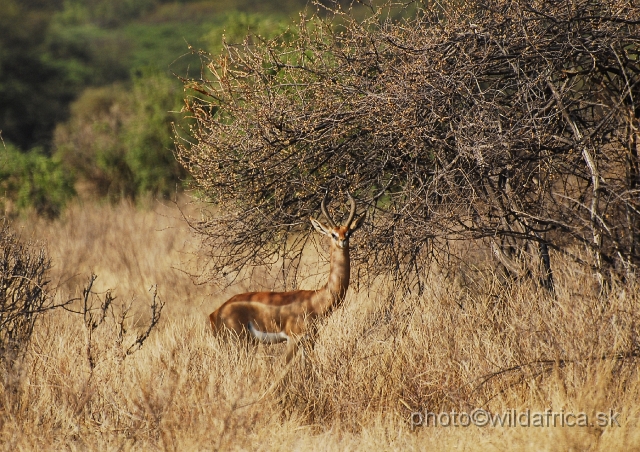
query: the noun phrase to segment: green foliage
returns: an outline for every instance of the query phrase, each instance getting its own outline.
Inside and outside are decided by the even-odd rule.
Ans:
[[[150,69],[138,73],[130,87],[121,84],[89,89],[71,106],[71,119],[57,128],[55,140],[58,154],[67,168],[77,174],[89,193],[115,201],[124,198],[135,199],[138,195],[148,192],[162,196],[169,195],[184,178],[184,172],[173,156],[172,123],[176,121],[182,100],[182,91],[180,84],[157,71]]]
[[[179,111],[181,107],[183,90],[179,84],[158,72],[149,71],[135,77],[132,93],[132,104],[133,116],[124,129],[124,141],[127,147],[126,161],[133,174],[137,193],[149,192],[166,196],[173,192],[186,174],[173,155],[173,145],[172,125],[180,119]]]
[[[205,42],[202,38],[213,25],[208,22],[204,24],[178,23],[143,23],[135,22],[122,28],[120,36],[125,38],[131,43],[130,54],[129,75],[141,69],[147,70],[151,68],[164,72],[167,78],[173,78],[173,73],[184,76],[190,73],[199,73],[200,63],[197,57],[189,53],[189,44],[195,48],[203,47]]]
[[[290,41],[294,39],[296,35],[296,28],[291,27],[292,22],[280,16],[249,13],[238,11],[231,11],[225,15],[225,20],[221,25],[211,28],[203,39],[206,42],[207,48],[211,53],[216,54],[221,52],[223,47],[223,41],[230,44],[242,43],[245,38],[254,39],[271,39],[278,38]]]
[[[128,37],[98,27],[92,24],[86,24],[71,26],[55,19],[51,24],[47,39],[47,52],[42,56],[49,64],[65,75],[65,79],[73,88],[74,95],[78,93],[87,86],[99,86],[128,78],[133,45]]]
[[[57,120],[65,115],[65,107],[73,95],[73,90],[61,69],[47,57],[47,35],[52,6],[48,5],[29,5],[33,2],[19,2],[15,0],[3,0],[0,4],[0,79],[0,129],[3,139],[10,141],[24,149],[40,146],[46,147],[50,142],[52,130]]]
[[[26,153],[20,151],[11,145],[0,148],[0,188],[2,195],[0,202],[5,213],[33,209],[40,214],[50,217],[58,216],[66,202],[75,194],[73,186],[73,177],[63,169],[60,159],[47,157],[41,150],[35,149]]]
[[[103,27],[113,28],[136,19],[153,8],[158,2],[154,0],[95,0],[91,1],[83,0],[65,0],[63,9],[59,15],[60,20],[67,25],[77,25],[90,23]]]
[[[71,191],[64,187],[72,178],[61,179],[61,167],[79,181],[79,193],[111,199],[134,198],[147,191],[164,197],[182,183],[186,175],[173,157],[172,124],[178,120],[183,98],[182,84],[172,74],[187,78],[200,75],[201,58],[188,47],[219,53],[224,33],[227,43],[242,42],[247,32],[268,39],[279,36],[287,40],[289,20],[283,20],[285,15],[302,8],[306,2],[291,0],[283,2],[240,0],[232,5],[220,0],[175,1],[171,0],[1,0],[0,5],[0,135],[8,144],[2,162],[3,203],[19,210],[29,206],[54,217]],[[55,189],[49,193],[40,189],[45,172],[50,170]],[[43,150],[22,155],[18,152],[35,148]]]
[[[114,201],[123,197],[133,197],[135,193],[132,174],[125,161],[126,150],[122,141],[123,127],[131,117],[130,100],[124,87],[118,83],[106,87],[86,89],[78,100],[72,104],[70,120],[56,129],[55,138],[56,155],[63,161],[65,167],[76,174],[81,184],[79,189],[81,194],[90,194],[108,198]]]

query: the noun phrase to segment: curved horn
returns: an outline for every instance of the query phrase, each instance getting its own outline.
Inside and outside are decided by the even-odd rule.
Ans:
[[[356,211],[356,202],[349,192],[350,191],[347,191],[347,195],[350,203],[350,213],[345,225],[348,229],[350,225],[354,218]]]
[[[328,194],[328,191],[323,198],[321,204],[321,210],[323,214],[329,223],[331,227],[335,228],[337,227],[335,223],[328,213],[325,206],[325,202]]]

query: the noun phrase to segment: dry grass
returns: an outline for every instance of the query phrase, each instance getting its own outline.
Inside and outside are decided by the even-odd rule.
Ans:
[[[615,288],[608,299],[598,298],[592,291],[593,279],[567,262],[556,262],[556,299],[527,282],[507,284],[495,275],[446,277],[444,273],[430,272],[427,292],[419,296],[395,294],[386,287],[367,293],[350,290],[346,304],[323,323],[314,349],[294,361],[288,372],[282,373],[282,345],[249,348],[212,336],[207,329],[206,315],[226,297],[213,286],[195,285],[187,273],[198,271],[197,244],[174,208],[155,205],[149,210],[138,210],[128,205],[72,207],[59,222],[25,221],[23,233],[47,240],[54,266],[52,277],[59,282],[58,297],[78,297],[89,273],[97,273],[96,291],[112,288],[121,303],[135,297],[133,310],[143,323],[149,285],[158,283],[158,294],[166,303],[162,321],[138,353],[123,358],[122,349],[136,337],[132,331],[119,344],[115,322],[102,324],[93,336],[96,361],[92,371],[86,358],[87,332],[81,316],[60,310],[40,321],[24,362],[13,374],[4,376],[0,388],[0,443],[3,450],[200,450],[273,449],[405,450],[430,448],[465,450],[535,449],[540,450],[628,450],[640,448],[640,380],[638,365],[640,298],[635,287]],[[413,412],[471,412],[478,407],[497,414],[511,409],[588,414],[592,423],[596,412],[619,411],[620,427],[419,427],[412,431],[410,421]],[[259,399],[275,380],[275,389]]]

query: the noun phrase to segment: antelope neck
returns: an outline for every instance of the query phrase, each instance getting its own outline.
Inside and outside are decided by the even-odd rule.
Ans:
[[[350,277],[350,269],[349,246],[348,242],[343,248],[338,247],[333,241],[331,245],[329,278],[326,287],[334,303],[340,303],[344,298],[348,288]]]

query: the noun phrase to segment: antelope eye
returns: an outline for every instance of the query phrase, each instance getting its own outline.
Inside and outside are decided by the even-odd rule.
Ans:
[[[332,232],[332,236],[334,239],[338,239],[338,235],[336,233]]]

